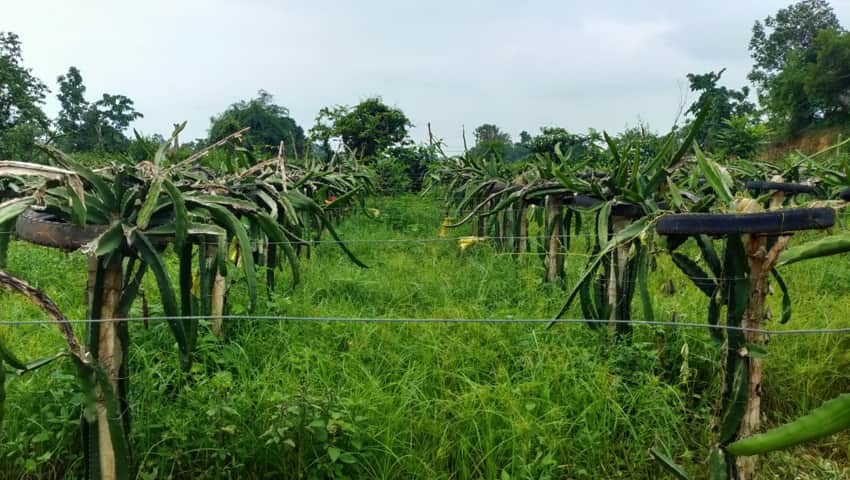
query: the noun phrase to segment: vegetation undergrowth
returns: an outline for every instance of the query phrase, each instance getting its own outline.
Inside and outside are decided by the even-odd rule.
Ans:
[[[647,452],[659,444],[680,463],[702,462],[707,455],[711,403],[718,397],[717,352],[706,330],[636,327],[631,345],[613,345],[606,330],[579,325],[485,324],[345,323],[341,322],[232,320],[226,323],[227,340],[221,341],[203,328],[193,369],[182,372],[166,322],[132,323],[134,341],[146,346],[131,350],[132,443],[141,478],[658,478],[663,474]],[[536,256],[499,254],[484,241],[462,252],[455,240],[437,237],[443,214],[438,200],[409,196],[370,199],[366,209],[340,222],[339,233],[370,269],[355,267],[334,245],[319,244],[309,257],[303,252],[302,283],[293,290],[285,280],[259,306],[257,315],[360,318],[551,318],[562,305],[565,293],[557,284],[543,283],[543,266]],[[8,384],[5,421],[0,436],[0,478],[81,478],[78,435],[80,400],[69,362],[56,362],[41,374],[17,378]],[[773,425],[796,417],[850,387],[848,339],[840,336],[779,337],[772,339],[764,389]],[[771,328],[833,328],[842,326],[848,312],[850,265],[844,255],[792,266],[787,285],[794,294],[795,321],[786,327],[772,321]],[[48,293],[70,318],[84,318],[85,258],[16,242],[10,250],[9,268]],[[765,456],[762,478],[843,478],[849,475],[847,433],[815,444]],[[663,254],[649,277],[657,319],[704,323],[705,299]],[[64,344],[52,326],[1,326],[0,336],[20,340],[14,349],[32,355],[56,353]],[[43,319],[39,312],[16,297],[0,292],[2,320]],[[229,295],[230,314],[247,313],[247,291],[237,279]],[[150,316],[163,314],[151,279],[146,279]],[[585,259],[569,257],[566,285],[575,281]],[[768,302],[778,317],[779,298]],[[144,314],[140,300],[130,315]],[[579,318],[577,307],[564,318]],[[415,242],[383,242],[391,240],[428,239]]]

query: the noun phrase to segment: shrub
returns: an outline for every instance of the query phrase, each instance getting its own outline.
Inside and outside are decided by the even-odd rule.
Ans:
[[[379,192],[386,194],[401,193],[408,191],[411,186],[411,180],[404,163],[399,159],[389,156],[381,156],[376,159],[375,166],[376,179]]]

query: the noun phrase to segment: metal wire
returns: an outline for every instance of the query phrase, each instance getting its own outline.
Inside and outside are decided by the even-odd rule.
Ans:
[[[208,316],[179,316],[175,317],[159,316],[123,318],[119,321],[136,322],[156,322],[193,319],[200,320],[218,318],[230,320],[265,322],[281,322],[293,321],[308,322],[422,324],[551,324],[620,324],[685,328],[704,328],[708,329],[759,333],[773,336],[788,335],[831,334],[850,334],[850,328],[822,329],[773,330],[763,329],[750,329],[742,327],[683,322],[636,320],[570,319],[518,319],[514,318],[496,319],[422,318],[372,318],[338,317],[283,316],[227,315],[218,317]],[[428,237],[423,238],[389,239],[308,240],[306,244],[377,244],[450,242],[461,241],[464,237]],[[0,326],[51,325],[57,322],[45,320],[0,320]],[[548,239],[548,236],[496,236],[474,237],[478,240],[539,239]],[[115,321],[111,319],[74,319],[67,322],[76,324],[99,323]],[[504,252],[503,255],[539,255],[534,252]],[[268,242],[269,245],[286,244],[304,244],[304,242],[289,241],[285,242]],[[573,235],[568,234],[558,236],[562,238],[580,238],[588,236],[584,234]],[[568,252],[561,255],[588,257],[591,256]],[[207,242],[214,245],[218,242]]]
[[[474,235],[467,236],[437,237],[402,238],[398,239],[358,239],[328,240],[305,240],[305,242],[292,241],[282,242],[275,242],[269,241],[268,244],[288,244],[309,243],[313,244],[320,243],[376,243],[431,242],[454,241],[470,237],[474,237],[480,240],[519,239],[547,239],[551,237],[543,235],[513,236],[486,236],[478,237]],[[586,238],[594,235],[590,233],[580,233],[576,234],[559,234],[558,238]],[[835,228],[834,231],[845,232],[850,232],[850,228]],[[0,234],[8,234],[15,233],[14,231],[0,231]]]
[[[361,239],[329,240],[307,241],[310,243],[375,243],[398,242],[418,242],[447,241],[458,240],[465,237],[437,237],[433,238],[427,237],[420,238],[400,239]],[[483,239],[549,239],[544,235],[533,235],[529,236],[485,236],[476,238]],[[580,233],[576,234],[560,234],[559,238],[584,238],[594,235],[589,233]],[[850,232],[850,228],[843,228],[836,226],[829,229],[839,232]],[[291,243],[304,243],[295,241],[283,242],[271,242],[270,240],[269,244]],[[0,231],[0,234],[13,234],[17,231]],[[471,223],[466,225],[472,225]]]
[[[309,240],[305,239],[303,242],[297,241],[276,242],[272,241],[266,242],[268,244],[298,244],[335,243],[399,243],[432,242],[455,241],[471,237],[481,240],[516,239],[548,239],[549,237],[541,235],[531,236],[484,236],[480,237],[472,235],[467,236],[453,237],[430,237],[410,238],[388,239],[351,239],[335,240],[331,239],[327,240]],[[567,234],[563,235],[559,235],[559,238],[576,238],[587,237],[587,234]],[[194,242],[197,243],[208,243],[217,244],[217,242]]]
[[[204,315],[200,316],[165,316],[131,317],[120,319],[81,319],[67,320],[73,324],[102,323],[117,321],[136,322],[162,322],[172,320],[206,320],[217,319],[262,322],[288,322],[345,323],[402,324],[560,324],[621,324],[643,326],[653,326],[718,330],[748,332],[776,336],[827,334],[850,334],[850,328],[774,330],[768,329],[756,329],[737,326],[702,324],[704,323],[646,320],[567,319],[479,318],[464,319],[460,318],[391,318],[369,317],[334,317],[300,316],[248,315],[225,315],[219,316]],[[0,326],[50,325],[59,322],[44,320],[0,320]]]
[[[462,237],[430,237],[410,238],[388,239],[353,239],[337,240],[329,239],[297,241],[274,242],[272,241],[267,242],[268,245],[289,244],[299,244],[303,245],[310,244],[370,244],[393,243],[425,243],[448,242],[454,242],[466,239],[474,239],[478,241],[493,240],[528,239],[547,239],[550,237],[542,236],[484,236],[480,237],[471,235]],[[583,236],[581,235],[563,235],[559,238],[573,238]],[[217,244],[217,242],[206,242],[212,244]]]

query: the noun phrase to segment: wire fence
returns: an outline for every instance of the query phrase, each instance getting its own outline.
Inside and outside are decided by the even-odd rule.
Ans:
[[[499,325],[510,324],[543,325],[567,324],[653,326],[660,327],[733,331],[754,333],[772,336],[850,334],[850,328],[812,329],[798,329],[778,330],[716,324],[674,321],[645,320],[593,319],[577,318],[561,319],[545,318],[395,318],[371,317],[302,316],[260,315],[225,315],[219,316],[201,315],[199,316],[153,316],[131,317],[116,319],[75,319],[65,321],[72,324],[85,324],[114,322],[153,323],[180,320],[207,320],[220,319],[224,320],[261,323],[288,322],[373,324],[495,324]],[[54,325],[61,322],[53,320],[28,319],[30,320],[0,320],[0,326]]]
[[[357,323],[466,324],[625,324],[637,326],[650,326],[751,332],[774,336],[785,335],[829,334],[850,334],[850,328],[778,330],[768,329],[751,329],[733,326],[669,321],[588,319],[516,318],[479,318],[473,319],[451,318],[392,318],[293,316],[267,315],[226,315],[215,317],[210,316],[174,317],[160,316],[132,317],[120,319],[125,322],[157,322],[192,319],[201,320],[209,320],[216,318],[238,321],[269,322],[318,322]],[[281,242],[269,241],[268,245],[290,244],[295,245],[338,244],[395,244],[460,242],[471,239],[476,242],[518,240],[546,240],[550,237],[543,235],[498,235],[496,236],[448,236],[405,238],[373,238],[298,240]],[[23,320],[0,320],[0,326],[51,325],[57,322],[49,320],[27,319]],[[67,322],[75,324],[96,323],[114,321],[110,319],[74,319]],[[589,253],[562,252],[558,254],[567,257],[578,257],[588,259],[594,256]],[[558,235],[563,240],[577,238],[588,239],[589,233]],[[497,252],[496,255],[544,255],[539,252]],[[691,277],[691,280],[702,280],[715,281],[712,277]],[[446,209],[429,207],[421,210],[438,212]],[[520,211],[520,209],[506,209],[505,211]],[[202,242],[210,244],[217,244],[217,242]],[[738,277],[734,279],[745,279],[748,277]],[[842,232],[847,229],[839,228]],[[474,212],[471,208],[467,212]],[[7,231],[1,233],[14,233]]]
[[[327,239],[296,241],[270,241],[265,243],[269,245],[290,244],[366,244],[397,243],[431,243],[458,242],[466,240],[481,241],[504,240],[534,240],[549,239],[549,237],[541,235],[519,236],[479,236],[471,235],[467,236],[423,237],[413,238],[342,239],[338,240],[334,239]],[[587,238],[587,235],[580,234],[578,235],[559,235],[559,238]],[[215,242],[207,242],[205,243],[218,244]]]

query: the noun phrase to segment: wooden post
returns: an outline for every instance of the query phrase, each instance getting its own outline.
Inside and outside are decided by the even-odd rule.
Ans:
[[[630,247],[630,243],[624,243],[617,246],[617,249],[611,253],[611,257],[608,284],[608,301],[610,309],[609,320],[609,328],[612,333],[616,333],[618,325],[612,320],[624,320],[618,318],[618,304],[621,299],[620,296],[625,290],[625,275],[628,262],[628,258]],[[631,223],[630,218],[615,216],[612,217],[611,236],[615,235],[625,228]]]
[[[175,134],[172,146],[172,150],[177,150],[179,147],[179,140],[178,138],[179,134]],[[174,128],[177,129],[180,125],[178,122],[177,124],[173,124]]]
[[[779,236],[768,252],[767,247],[768,237],[760,235],[747,235],[742,238],[748,259],[750,291],[747,307],[742,320],[742,327],[746,329],[762,329],[765,316],[764,306],[768,290],[768,277],[780,254],[790,240],[790,236]],[[761,419],[761,383],[763,371],[763,359],[746,356],[741,360],[745,362],[748,378],[747,399],[743,416],[736,437],[740,439],[758,433]],[[756,478],[758,456],[747,456],[735,458],[735,473],[737,480],[751,480]],[[762,345],[767,341],[763,334],[745,330],[744,335],[747,342],[754,345]],[[784,191],[773,191],[768,207],[772,210],[781,208],[784,200]],[[771,181],[782,182],[782,177],[774,176]]]
[[[498,231],[499,240],[497,243],[500,249],[500,250],[504,251],[509,244],[507,236],[507,213],[504,211],[497,213]]]
[[[11,238],[12,231],[15,227],[12,220],[6,222],[0,223],[0,269],[5,269],[7,265],[7,256],[8,248]]]
[[[85,294],[85,302],[86,302],[88,318],[94,318],[91,309],[94,288],[98,266],[98,259],[96,255],[92,254],[87,256],[87,282]]]
[[[119,320],[115,318],[123,286],[123,267],[121,258],[115,258],[106,268],[104,272],[102,298],[99,315],[98,342],[97,358],[100,365],[106,373],[110,381],[110,386],[117,397],[120,391],[118,384],[124,353],[122,349],[121,341],[119,337]],[[115,479],[117,475],[115,454],[113,441],[110,430],[105,395],[102,389],[97,387],[97,422],[99,461],[102,479],[107,480]],[[93,279],[89,278],[90,284],[94,285]]]
[[[521,200],[518,205],[518,212],[517,212],[519,224],[519,236],[517,244],[517,253],[523,253],[527,251],[528,241],[528,221],[526,217],[526,204]]]
[[[468,152],[467,143],[465,132],[465,127],[466,126],[462,125],[462,137],[463,141],[464,153],[466,153]]]
[[[296,161],[297,162],[299,158],[299,156],[297,150],[297,146],[293,132],[290,129],[290,136],[291,144],[293,147],[293,154]],[[305,156],[307,156],[306,153]]]
[[[767,237],[759,235],[748,235],[743,238],[746,252],[748,257],[750,292],[747,306],[742,321],[742,327],[746,329],[762,329],[765,316],[764,305],[768,290],[768,278],[771,270],[775,265],[782,250],[787,246],[790,236],[779,236],[771,248],[767,251]],[[740,439],[758,433],[761,419],[761,384],[763,369],[763,359],[746,356],[743,358],[748,374],[747,399],[743,416],[736,437]],[[756,478],[758,456],[748,456],[735,459],[737,480],[752,480]],[[763,345],[766,341],[764,334],[745,330],[744,335],[748,343],[755,345]]]
[[[282,140],[279,145],[278,156],[278,161],[279,171],[281,176],[282,182],[282,187],[284,192],[287,192],[288,185],[288,181],[286,173],[286,168],[284,154],[284,143]]]
[[[478,215],[478,231],[477,236],[482,237],[486,237],[489,232],[488,226],[489,227],[487,217],[481,216],[483,215]],[[489,210],[490,202],[486,202],[484,207],[482,211],[486,211]]]
[[[562,270],[562,264],[561,241],[560,237],[561,233],[560,217],[561,211],[561,199],[554,195],[550,195],[546,197],[546,204],[547,212],[546,225],[551,231],[548,241],[548,245],[546,259],[546,268],[547,266],[546,280],[550,282],[555,282],[559,280]]]
[[[223,319],[224,301],[226,289],[226,279],[221,274],[216,263],[216,258],[218,249],[217,245],[207,245],[206,252],[207,265],[210,265],[213,272],[213,281],[210,292],[210,306],[211,328],[212,332],[219,338],[223,338]]]

